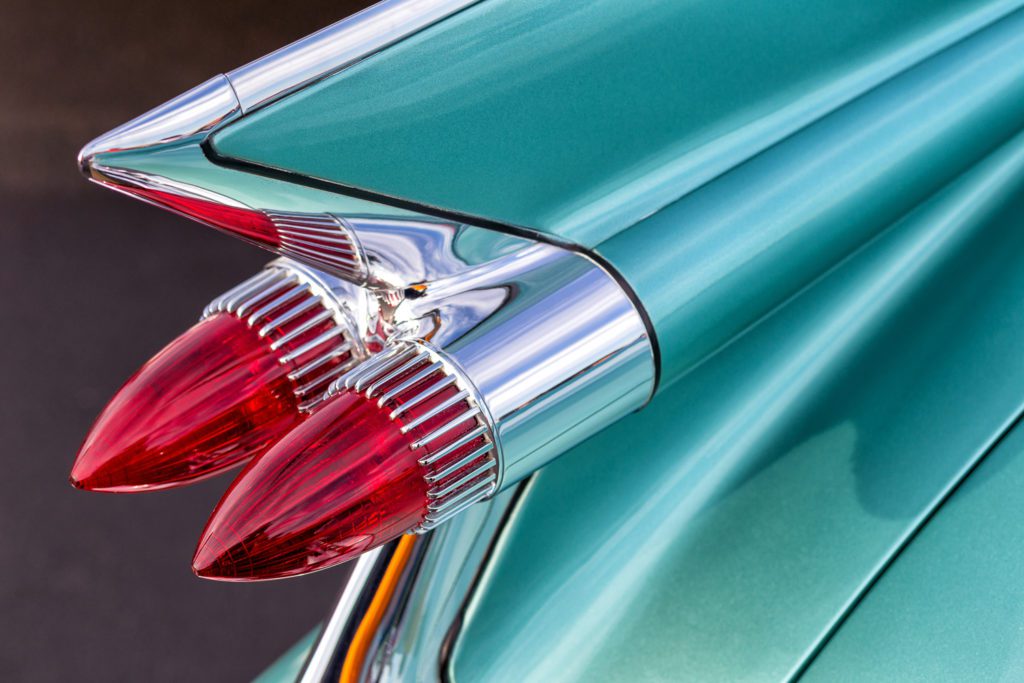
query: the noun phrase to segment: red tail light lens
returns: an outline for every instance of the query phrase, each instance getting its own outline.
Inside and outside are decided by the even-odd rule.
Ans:
[[[353,347],[346,328],[340,325],[331,304],[317,295],[295,274],[276,266],[241,285],[207,309],[210,315],[167,346],[127,381],[100,415],[83,444],[70,476],[74,486],[97,491],[126,492],[166,488],[209,476],[266,450],[305,418],[329,383],[353,363]]]
[[[305,422],[244,470],[217,506],[199,542],[192,568],[201,577],[231,581],[261,580],[298,575],[339,564],[411,530],[429,528],[494,491],[497,479],[493,437],[469,391],[430,352],[411,344],[368,362],[348,375],[343,389]]]
[[[366,272],[357,242],[341,220],[329,214],[270,211],[266,211],[238,205],[226,198],[213,195],[206,197],[133,174],[104,169],[97,172],[97,180],[115,189],[173,211],[262,247],[337,274],[357,283],[364,282]]]
[[[254,209],[233,206],[223,202],[159,189],[135,186],[117,186],[123,191],[160,206],[182,214],[213,227],[272,249],[280,247],[280,241],[274,224],[267,215]]]

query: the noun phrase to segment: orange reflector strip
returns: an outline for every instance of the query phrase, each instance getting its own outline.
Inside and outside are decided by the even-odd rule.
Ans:
[[[400,539],[368,609],[357,629],[345,658],[338,683],[357,683],[371,642],[381,622],[394,593],[401,575],[411,556],[417,537],[413,535],[405,535]]]

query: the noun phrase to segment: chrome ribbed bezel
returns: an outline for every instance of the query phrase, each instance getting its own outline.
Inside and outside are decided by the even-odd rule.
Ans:
[[[273,211],[265,210],[264,214],[274,224],[280,243],[279,252],[300,260],[315,263],[326,270],[337,273],[358,284],[366,283],[367,270],[361,248],[351,229],[340,219],[329,214]]]
[[[287,262],[275,261],[258,274],[213,300],[203,312],[202,319],[221,313],[233,315],[266,339],[273,330],[278,331],[269,346],[271,351],[280,352],[278,360],[283,366],[302,358],[304,362],[287,375],[294,384],[300,411],[307,413],[313,411],[323,399],[325,390],[329,383],[359,363],[366,355],[347,310],[323,286],[301,269],[291,267]],[[325,325],[330,328],[319,334],[313,334],[312,330]]]
[[[400,341],[347,373],[330,385],[325,399],[343,392],[354,392],[370,400],[376,399],[378,407],[387,410],[390,420],[402,419],[401,432],[408,433],[456,405],[464,408],[411,444],[410,448],[418,454],[418,464],[423,468],[429,502],[418,532],[428,531],[454,516],[469,506],[492,495],[498,487],[501,473],[498,443],[486,407],[469,381],[443,354],[418,341]],[[427,409],[431,399],[450,386],[457,390],[452,396]],[[452,440],[449,432],[465,424],[471,420],[476,426]],[[480,445],[453,458],[449,457],[475,442]]]

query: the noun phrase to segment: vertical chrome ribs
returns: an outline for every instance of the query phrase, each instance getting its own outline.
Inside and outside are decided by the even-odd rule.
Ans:
[[[452,364],[436,351],[419,342],[401,341],[352,370],[331,385],[328,397],[347,391],[359,394],[368,400],[376,399],[377,406],[389,410],[388,416],[399,423],[402,433],[416,431],[423,434],[409,447],[419,452],[418,463],[423,469],[429,500],[426,513],[417,531],[426,531],[435,527],[474,503],[487,497],[495,491],[499,478],[499,461],[493,429],[471,385]]]
[[[203,312],[203,318],[222,313],[233,315],[270,342],[270,349],[279,353],[279,363],[297,365],[287,376],[294,382],[300,410],[310,412],[319,404],[329,383],[350,369],[366,356],[346,311],[337,300],[302,272],[281,261],[275,261],[258,274],[212,301]]]
[[[280,243],[280,251],[301,261],[315,262],[329,271],[339,273],[355,283],[365,282],[367,274],[360,248],[351,231],[338,219],[328,214],[264,211],[268,219],[274,224]]]

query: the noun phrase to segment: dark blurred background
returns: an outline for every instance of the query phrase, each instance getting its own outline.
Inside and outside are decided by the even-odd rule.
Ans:
[[[344,568],[293,580],[255,584],[212,583],[192,577],[189,563],[198,534],[231,476],[174,491],[130,496],[91,494],[72,490],[66,479],[78,445],[102,405],[140,364],[194,322],[208,300],[256,270],[270,257],[229,237],[86,183],[77,172],[74,155],[87,140],[216,74],[235,67],[339,19],[370,3],[316,0],[304,2],[110,1],[48,3],[35,0],[0,1],[0,249],[4,262],[0,272],[0,596],[0,679],[7,681],[232,681],[251,679],[325,615],[346,574]]]

